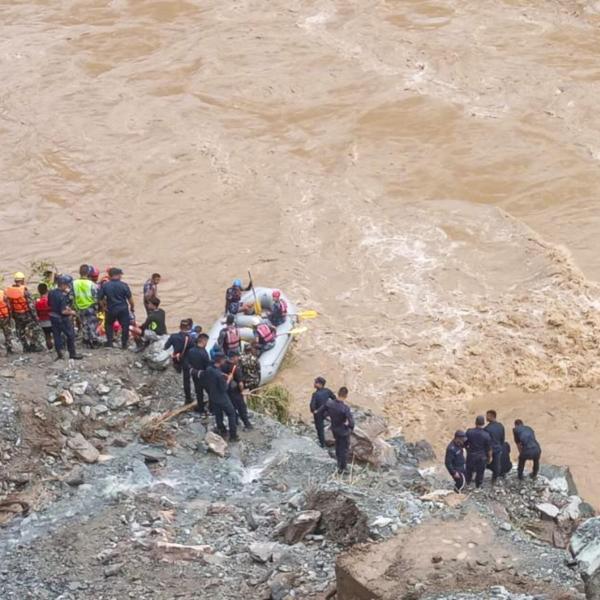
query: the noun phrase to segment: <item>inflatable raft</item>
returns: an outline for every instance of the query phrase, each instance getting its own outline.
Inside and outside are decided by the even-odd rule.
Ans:
[[[259,359],[261,366],[261,377],[260,386],[268,383],[274,378],[283,360],[292,340],[291,330],[295,327],[297,321],[296,308],[287,296],[281,291],[281,299],[287,303],[288,315],[284,323],[277,327],[277,334],[275,346],[261,355]],[[255,333],[254,328],[261,322],[261,317],[257,315],[246,315],[241,313],[236,316],[236,323],[239,329],[243,342],[251,343],[254,339]],[[264,313],[271,309],[272,303],[272,293],[275,288],[257,287],[254,290]],[[207,349],[209,353],[217,343],[220,332],[225,325],[225,317],[223,316],[216,321],[208,332],[209,338]],[[250,291],[242,294],[242,304],[254,303],[254,293]]]

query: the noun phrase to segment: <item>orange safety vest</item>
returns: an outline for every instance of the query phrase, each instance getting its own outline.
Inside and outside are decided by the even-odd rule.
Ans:
[[[14,314],[26,314],[30,309],[26,296],[25,298],[26,287],[22,286],[12,286],[5,289],[6,296],[10,301]]]
[[[6,301],[5,300],[5,296],[4,292],[0,290],[0,319],[4,319],[9,317],[10,315],[10,310],[8,305]]]

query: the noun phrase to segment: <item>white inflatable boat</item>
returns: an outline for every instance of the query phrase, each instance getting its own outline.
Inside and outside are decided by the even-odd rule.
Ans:
[[[261,355],[259,359],[261,366],[261,377],[260,386],[268,383],[274,378],[282,362],[292,340],[291,331],[297,323],[296,308],[286,295],[281,291],[281,299],[287,303],[288,315],[283,323],[277,327],[275,346]],[[240,312],[236,317],[236,323],[239,329],[243,341],[250,343],[254,340],[255,334],[254,328],[260,323],[261,319],[260,315],[246,315]],[[275,288],[257,287],[253,289],[265,315],[272,305],[272,293]],[[225,317],[223,316],[216,321],[208,332],[209,338],[207,349],[209,353],[217,343],[220,332],[225,325]],[[242,294],[242,304],[253,304],[255,300],[253,292],[249,291]]]

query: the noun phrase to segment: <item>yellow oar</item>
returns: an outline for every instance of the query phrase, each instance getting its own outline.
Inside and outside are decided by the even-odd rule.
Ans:
[[[288,332],[277,334],[277,337],[283,335],[289,335],[294,336],[299,335],[307,331],[308,329],[307,327],[301,326],[302,327],[297,327],[293,329]]]
[[[296,316],[300,319],[313,319],[318,317],[319,313],[315,310],[306,310],[298,312],[295,316]]]

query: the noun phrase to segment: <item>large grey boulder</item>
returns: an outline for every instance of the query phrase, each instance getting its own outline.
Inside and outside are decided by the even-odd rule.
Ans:
[[[540,469],[540,474],[549,480],[549,486],[552,491],[559,492],[571,496],[578,495],[577,487],[569,467],[550,465],[542,465]]]
[[[600,517],[594,517],[583,522],[577,529],[571,538],[570,545],[570,549],[572,554],[577,561],[585,587],[586,598],[589,600],[600,600]]]
[[[74,453],[80,459],[87,463],[94,463],[98,460],[100,453],[92,444],[85,439],[81,433],[77,433],[67,441],[67,445]]]
[[[160,337],[157,341],[153,342],[145,351],[143,357],[149,368],[156,370],[165,370],[171,362],[172,349],[164,350],[164,345],[169,336],[164,335]]]
[[[287,544],[292,545],[298,543],[308,535],[313,533],[316,529],[321,518],[321,512],[316,510],[307,510],[299,513],[291,519],[279,530],[279,534]]]

